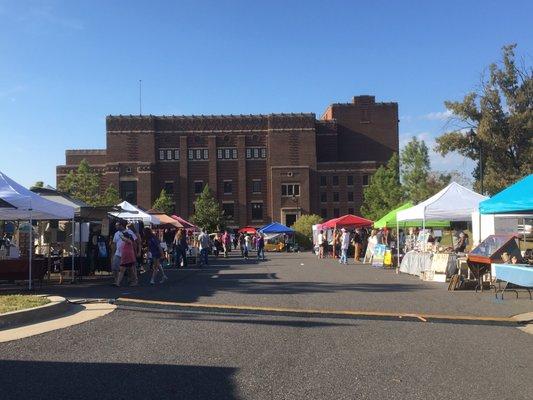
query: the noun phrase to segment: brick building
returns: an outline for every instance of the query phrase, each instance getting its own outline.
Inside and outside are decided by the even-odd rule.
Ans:
[[[107,145],[104,150],[66,150],[66,165],[57,166],[57,180],[76,167],[82,159],[86,159],[94,170],[101,174],[104,185],[114,184],[118,188],[123,199],[148,209],[163,188],[175,200],[175,213],[187,218],[193,213],[194,199],[207,183],[224,208],[230,226],[261,225],[274,220],[290,225],[302,214],[315,213],[325,218],[330,218],[348,213],[358,213],[362,202],[362,192],[374,171],[398,151],[398,103],[376,103],[374,96],[357,96],[349,103],[330,105],[318,121],[313,113],[256,115],[193,116],[108,116],[106,121]]]

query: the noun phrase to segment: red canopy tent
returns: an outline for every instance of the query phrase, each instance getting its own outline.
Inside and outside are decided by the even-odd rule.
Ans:
[[[240,228],[238,231],[238,233],[246,233],[255,235],[257,233],[257,229],[254,227],[247,226]]]
[[[357,216],[349,214],[336,218],[327,221],[321,225],[321,229],[349,227],[358,227],[371,226],[373,225],[373,221]]]

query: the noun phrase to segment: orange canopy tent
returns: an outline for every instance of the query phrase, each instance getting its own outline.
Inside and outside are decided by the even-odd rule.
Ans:
[[[167,215],[160,211],[153,209],[151,209],[147,211],[148,214],[153,215],[160,221],[160,225],[158,226],[165,225],[170,227],[179,228],[183,228],[184,226],[177,220]]]
[[[327,221],[321,225],[321,229],[349,227],[357,227],[372,226],[373,221],[357,216],[349,214],[336,218]]]

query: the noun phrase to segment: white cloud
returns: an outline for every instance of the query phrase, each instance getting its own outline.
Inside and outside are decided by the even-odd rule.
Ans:
[[[445,110],[447,111],[434,112],[430,112],[432,113],[425,114],[419,117],[420,119],[434,121],[444,121],[449,119],[453,114],[450,110]]]
[[[6,97],[13,98],[13,95],[27,90],[27,86],[23,85],[17,85],[12,87],[0,90],[0,98]]]

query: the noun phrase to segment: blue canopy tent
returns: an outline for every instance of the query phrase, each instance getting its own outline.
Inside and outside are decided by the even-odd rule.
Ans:
[[[266,225],[259,229],[259,232],[266,234],[291,234],[295,232],[294,230],[280,223],[276,222],[273,222],[267,225]]]
[[[525,215],[533,215],[533,173],[495,195],[491,198],[480,203],[479,208],[481,214],[502,214]]]

